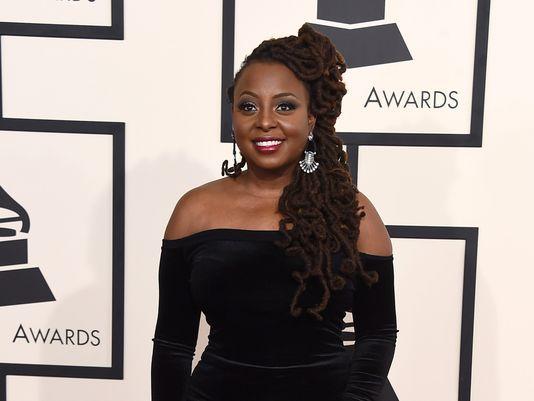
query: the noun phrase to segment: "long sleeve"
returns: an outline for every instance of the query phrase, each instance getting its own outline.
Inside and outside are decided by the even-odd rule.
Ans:
[[[189,283],[190,277],[190,268],[186,262],[183,246],[171,240],[163,240],[158,274],[159,288],[159,301],[157,321],[153,340],[153,350],[151,368],[151,391],[152,401],[182,401],[189,381],[198,333],[200,311],[192,299]]]
[[[394,281],[393,256],[371,255],[360,253],[363,266],[366,271],[376,270],[379,275],[379,281],[369,288],[362,280],[356,280],[354,300],[352,311],[355,328],[355,342],[347,386],[340,401],[377,401],[385,384],[390,367],[393,360],[398,330],[396,320]]]

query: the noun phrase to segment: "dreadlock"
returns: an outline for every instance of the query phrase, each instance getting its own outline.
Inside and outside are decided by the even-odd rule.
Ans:
[[[265,40],[246,57],[227,92],[230,102],[234,102],[233,95],[234,87],[244,69],[253,61],[283,63],[307,86],[310,101],[309,112],[316,117],[314,132],[317,151],[315,158],[321,167],[309,175],[296,167],[291,182],[284,189],[278,203],[278,209],[283,217],[279,223],[279,230],[284,234],[282,239],[274,242],[290,256],[299,256],[304,262],[303,268],[292,271],[292,276],[299,284],[290,306],[290,314],[297,318],[304,311],[319,320],[324,319],[320,313],[327,305],[332,291],[342,290],[346,283],[346,277],[359,275],[368,286],[378,281],[377,271],[366,272],[362,266],[356,244],[359,234],[360,219],[366,215],[356,197],[358,191],[350,176],[347,153],[343,150],[341,139],[335,135],[334,125],[341,112],[341,100],[347,92],[341,76],[347,70],[344,58],[336,49],[330,39],[314,30],[309,24],[305,23],[298,31],[298,35]],[[299,300],[310,279],[318,280],[322,289],[322,297],[318,303],[309,307],[299,306]],[[227,159],[223,162],[222,173],[235,178],[240,175],[247,160],[243,156],[240,162],[229,168]],[[338,252],[341,248],[346,256],[342,261],[340,269],[343,275],[337,274],[332,270],[332,253]]]

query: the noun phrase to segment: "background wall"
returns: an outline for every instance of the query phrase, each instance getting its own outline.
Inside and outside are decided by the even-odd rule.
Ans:
[[[0,195],[0,338],[0,400],[16,401],[109,400],[148,400],[150,396],[150,359],[157,304],[157,266],[163,231],[176,201],[186,190],[220,177],[221,161],[232,157],[227,114],[221,114],[221,85],[260,40],[295,33],[307,21],[332,34],[352,64],[345,76],[349,90],[337,128],[347,145],[357,186],[373,201],[392,235],[395,256],[399,336],[389,379],[400,400],[469,400],[482,401],[527,400],[534,391],[534,346],[529,340],[534,321],[530,311],[534,265],[529,256],[534,221],[532,180],[534,139],[531,119],[534,59],[529,51],[531,3],[516,1],[470,1],[386,0],[383,16],[372,2],[360,0],[348,6],[371,13],[341,11],[344,1],[269,1],[125,2],[106,0],[82,1],[38,0],[0,2],[0,185],[8,196]],[[203,319],[195,364],[204,348],[209,328]],[[388,108],[386,98],[403,93],[404,104]],[[432,104],[437,91],[446,94],[447,106]],[[13,201],[25,211],[32,227],[24,231],[23,214]],[[46,342],[36,334],[39,329],[50,334]],[[423,105],[424,91],[432,97]]]

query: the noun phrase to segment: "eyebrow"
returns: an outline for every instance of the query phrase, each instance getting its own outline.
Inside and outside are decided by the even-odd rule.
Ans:
[[[279,93],[273,96],[273,98],[278,98],[288,96],[292,96],[298,99],[298,96],[290,92],[282,92],[284,93]],[[240,96],[245,95],[243,94],[248,94],[254,97],[258,97],[258,95],[251,91],[246,90],[242,92],[241,92]]]

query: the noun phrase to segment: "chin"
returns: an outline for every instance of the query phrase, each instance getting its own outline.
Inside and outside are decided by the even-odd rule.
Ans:
[[[259,163],[255,165],[258,168],[266,170],[276,172],[274,171],[279,171],[288,169],[292,164],[288,162],[280,162],[276,163],[272,162],[274,163]]]

